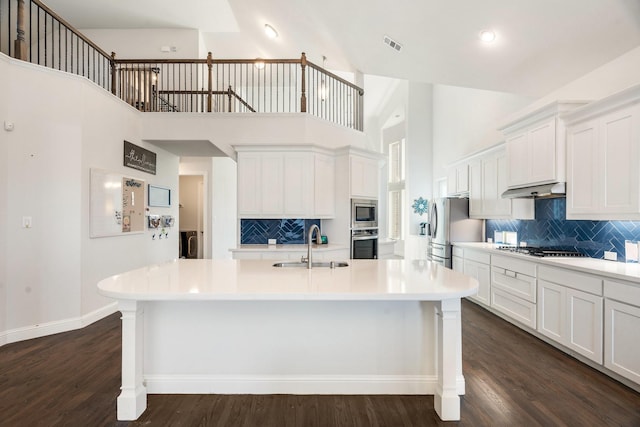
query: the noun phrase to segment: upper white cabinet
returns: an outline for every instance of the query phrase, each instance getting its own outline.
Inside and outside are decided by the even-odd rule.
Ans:
[[[334,178],[335,174],[334,157],[327,154],[310,150],[289,150],[274,148],[270,150],[261,147],[262,152],[250,149],[238,152],[238,214],[241,218],[330,218],[335,214]]]
[[[352,199],[360,197],[378,199],[379,175],[379,167],[378,160],[351,154],[349,158],[350,166],[350,191]]]
[[[567,219],[622,220],[640,220],[640,87],[634,87],[576,110],[564,116],[567,124],[567,174]]]
[[[462,163],[453,165],[448,168],[447,181],[447,196],[454,196],[467,195],[469,192],[469,165],[466,161]]]
[[[565,154],[565,130],[562,120],[558,120],[558,115],[563,112],[568,111],[584,104],[584,102],[555,102],[504,126],[501,130],[505,134],[507,151],[507,188],[517,188],[547,183],[562,182],[566,181]]]
[[[504,199],[500,196],[507,188],[507,161],[505,147],[502,145],[480,154],[468,161],[469,169],[469,196],[470,202],[469,209],[470,217],[486,219],[534,219],[534,209],[533,200],[517,199]]]

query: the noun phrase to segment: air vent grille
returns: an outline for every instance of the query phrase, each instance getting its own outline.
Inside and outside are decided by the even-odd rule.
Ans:
[[[393,49],[399,52],[401,51],[402,47],[402,45],[389,37],[390,36],[385,35],[384,38],[384,43]]]

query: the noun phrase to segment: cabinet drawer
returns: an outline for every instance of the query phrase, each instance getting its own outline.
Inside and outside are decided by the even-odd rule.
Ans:
[[[554,283],[596,295],[601,296],[603,295],[602,279],[589,275],[579,273],[567,270],[554,268],[545,266],[539,266],[538,271],[538,279],[542,279]]]
[[[622,302],[639,307],[640,307],[640,285],[634,284],[627,284],[627,283],[604,280],[604,297]]]
[[[499,255],[492,255],[491,260],[492,266],[495,266],[504,269],[513,271],[524,274],[529,276],[536,277],[536,264],[534,263],[518,259]]]
[[[512,271],[496,267],[492,267],[492,278],[491,283],[492,287],[496,287],[532,303],[536,303],[536,278]]]
[[[530,302],[514,296],[500,289],[492,288],[491,291],[491,307],[496,310],[508,316],[521,323],[534,329],[536,328],[536,305]]]
[[[464,253],[464,258],[467,259],[477,262],[485,264],[490,264],[491,258],[490,254],[481,251],[469,250],[467,249]]]

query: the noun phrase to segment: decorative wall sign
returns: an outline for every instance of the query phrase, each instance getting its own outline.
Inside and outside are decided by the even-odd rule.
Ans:
[[[156,173],[156,153],[150,151],[127,141],[124,141],[124,148],[123,165],[132,168],[155,175]]]
[[[140,233],[144,231],[145,199],[145,185],[144,181],[123,176],[122,174],[110,172],[98,169],[91,169],[90,198],[90,237],[116,236],[120,235]]]
[[[154,207],[171,207],[171,190],[167,188],[157,187],[158,186],[148,185],[148,205]]]

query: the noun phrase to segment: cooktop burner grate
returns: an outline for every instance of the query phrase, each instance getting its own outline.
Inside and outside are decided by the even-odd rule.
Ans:
[[[586,255],[575,250],[559,248],[539,247],[529,247],[503,246],[499,246],[497,249],[511,252],[520,253],[540,257],[552,256],[561,257],[586,257]]]

